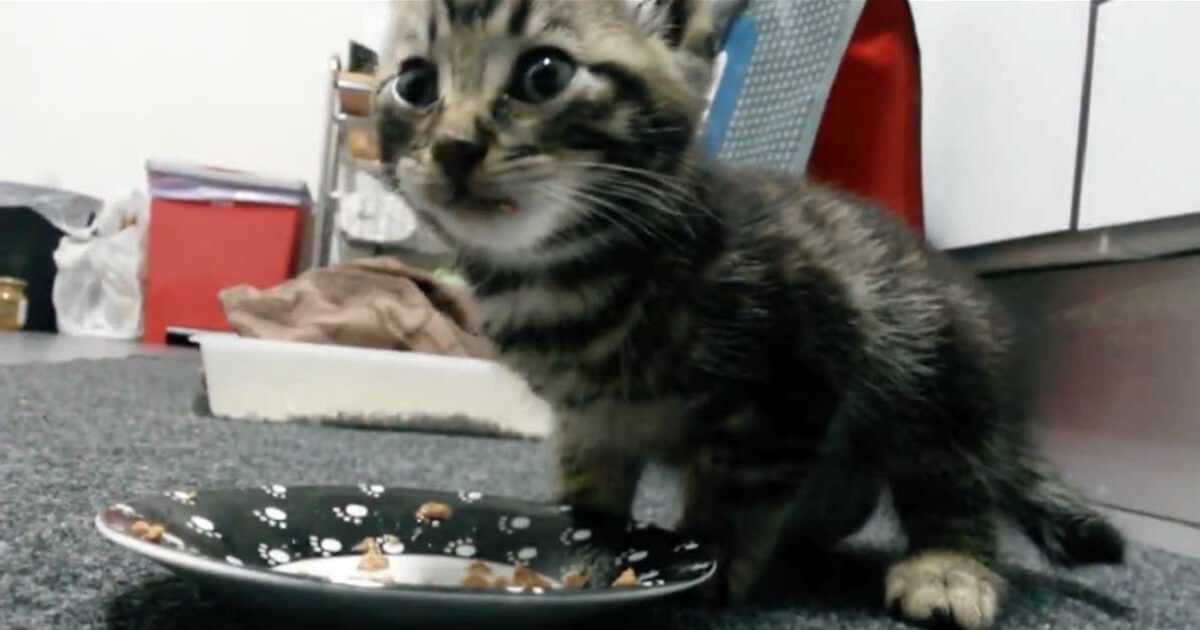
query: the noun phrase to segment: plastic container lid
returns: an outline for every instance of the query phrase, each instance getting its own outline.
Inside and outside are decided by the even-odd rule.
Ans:
[[[153,159],[146,161],[150,197],[187,201],[201,201],[236,202],[305,207],[311,206],[312,200],[307,184],[302,180],[270,176],[188,163]]]

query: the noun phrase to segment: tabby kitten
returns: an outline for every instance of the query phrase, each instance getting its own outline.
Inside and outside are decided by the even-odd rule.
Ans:
[[[556,407],[562,499],[580,505],[626,516],[645,461],[658,460],[686,471],[684,528],[718,545],[722,554],[721,591],[735,601],[747,596],[780,542],[830,546],[863,526],[887,487],[911,550],[886,575],[886,604],[910,621],[948,621],[967,629],[987,627],[995,617],[1004,582],[993,570],[996,517],[1013,517],[1052,560],[1067,564],[1120,561],[1122,537],[1051,472],[1031,447],[1009,378],[1009,339],[992,304],[966,275],[873,207],[802,179],[732,168],[706,160],[693,142],[715,46],[709,7],[704,0],[415,0],[400,3],[376,104],[382,159],[400,194],[458,250],[501,354]]]

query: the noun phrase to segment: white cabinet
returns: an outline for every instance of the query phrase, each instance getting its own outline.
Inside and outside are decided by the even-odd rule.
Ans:
[[[1098,15],[1089,129],[1080,208],[1080,230],[1200,212],[1200,71],[1196,70],[1200,52],[1200,3],[1180,1],[1157,2],[1118,0],[1101,4]]]
[[[998,2],[918,0],[912,3],[921,51],[923,103],[922,142],[927,237],[938,247],[954,248],[1067,230],[1070,226],[1090,4],[1085,1],[1028,2]]]

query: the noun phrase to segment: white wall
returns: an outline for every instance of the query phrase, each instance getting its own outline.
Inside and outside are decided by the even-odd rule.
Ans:
[[[351,36],[373,46],[382,38],[388,5],[377,1],[256,1],[244,0],[105,2],[40,0],[0,1],[0,181],[55,185],[104,197],[133,186],[144,186],[143,164],[147,157],[178,159],[306,179],[314,189],[318,174],[330,54],[344,54]]]

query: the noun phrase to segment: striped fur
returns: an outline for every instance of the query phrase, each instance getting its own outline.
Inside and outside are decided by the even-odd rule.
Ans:
[[[402,3],[376,104],[383,158],[400,194],[458,249],[493,338],[504,355],[559,412],[560,473],[566,501],[625,515],[644,462],[654,459],[684,468],[689,479],[684,524],[724,549],[723,593],[745,597],[779,541],[837,542],[862,524],[887,486],[913,551],[887,577],[888,604],[913,621],[946,618],[962,628],[982,628],[993,620],[1003,584],[989,567],[994,554],[993,519],[1001,513],[1016,518],[1052,559],[1067,564],[1120,559],[1122,538],[1049,470],[1030,447],[1010,369],[1009,333],[991,300],[968,277],[873,207],[802,179],[732,169],[704,160],[694,144],[713,34],[704,0],[422,0]],[[574,74],[558,95],[536,104],[514,97],[515,69],[530,52],[550,48],[573,61]],[[426,109],[408,107],[389,91],[398,68],[416,57],[438,66],[439,99]],[[431,149],[446,138],[482,144],[487,151],[461,191],[453,192]]]

